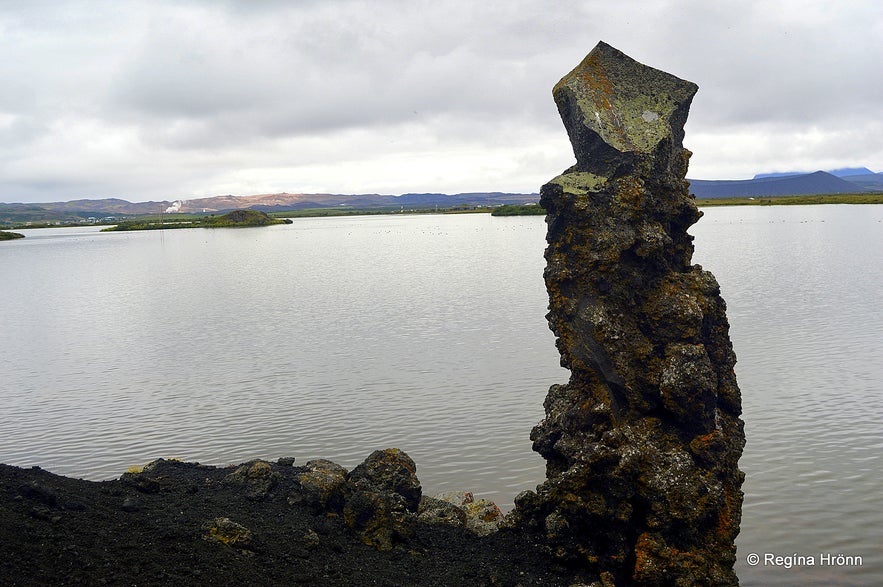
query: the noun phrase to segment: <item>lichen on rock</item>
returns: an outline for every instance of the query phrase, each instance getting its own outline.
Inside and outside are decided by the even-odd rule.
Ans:
[[[219,517],[203,525],[206,531],[204,539],[230,546],[235,546],[245,548],[250,546],[253,539],[253,532],[241,524],[224,517]]]
[[[423,490],[416,475],[416,464],[405,452],[395,448],[375,451],[364,461],[349,473],[344,489],[346,497],[343,513],[344,520],[349,527],[360,533],[364,543],[383,550],[389,550],[398,542],[403,541],[411,536],[416,526],[418,508]]]
[[[436,505],[435,510],[440,518],[447,509],[437,504],[437,502],[453,507],[458,513],[449,521],[451,525],[463,525],[471,532],[479,536],[486,536],[498,531],[505,524],[505,516],[497,504],[487,499],[476,499],[471,491],[453,491],[435,495],[425,506],[426,512],[432,512],[431,506]],[[421,501],[421,519],[432,521],[430,515],[424,516],[424,503]]]
[[[272,497],[271,491],[275,488],[281,478],[280,474],[274,471],[270,463],[261,460],[257,460],[239,466],[223,480],[227,483],[243,487],[248,498],[258,500],[262,500]]]
[[[342,507],[344,500],[344,493],[343,489],[346,482],[347,472],[345,468],[331,461],[324,459],[313,459],[306,463],[303,470],[297,477],[301,491],[288,498],[290,502],[303,502],[320,510],[328,509],[333,510]]]
[[[553,95],[574,149],[576,164],[541,188],[541,203],[548,212],[545,279],[550,299],[548,318],[563,365],[571,371],[569,383],[551,387],[544,405],[547,417],[531,431],[534,448],[547,460],[547,480],[534,491],[518,495],[511,521],[546,544],[551,553],[572,569],[575,579],[589,584],[694,585],[736,585],[734,541],[740,524],[743,473],[737,467],[744,444],[740,394],[733,369],[735,357],[728,335],[726,307],[714,276],[691,262],[693,244],[687,229],[701,217],[685,179],[690,152],[683,148],[683,129],[697,85],[639,63],[603,42],[553,88]]]

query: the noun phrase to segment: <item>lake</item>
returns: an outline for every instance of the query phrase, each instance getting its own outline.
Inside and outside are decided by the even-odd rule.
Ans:
[[[511,509],[514,496],[544,479],[543,460],[530,450],[529,431],[543,417],[542,404],[549,385],[567,380],[545,320],[547,298],[542,278],[545,225],[542,217],[496,218],[483,215],[405,215],[296,219],[292,225],[247,229],[99,233],[96,228],[24,230],[28,238],[0,243],[0,461],[21,466],[38,465],[56,473],[96,480],[117,477],[128,468],[163,456],[223,466],[256,458],[329,458],[351,469],[376,448],[399,447],[414,458],[426,494],[465,488]],[[696,227],[696,261],[716,275],[727,303],[749,442],[740,465],[747,475],[737,571],[744,585],[863,585],[883,582],[883,550],[878,528],[883,527],[883,319],[879,310],[883,285],[883,206],[709,207]],[[837,555],[862,557],[861,565],[837,566]],[[745,562],[749,552],[761,557],[756,567]]]

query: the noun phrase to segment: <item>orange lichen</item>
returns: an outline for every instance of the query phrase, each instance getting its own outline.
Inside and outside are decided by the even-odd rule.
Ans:
[[[723,503],[718,514],[718,521],[716,530],[722,539],[726,540],[730,540],[734,533],[735,527],[734,513],[740,511],[740,500],[736,492],[733,487],[725,484],[724,489]]]

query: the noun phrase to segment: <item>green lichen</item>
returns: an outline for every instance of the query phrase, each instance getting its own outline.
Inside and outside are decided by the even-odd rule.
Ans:
[[[581,195],[590,192],[596,192],[600,190],[607,181],[607,178],[587,172],[573,172],[560,175],[551,180],[550,183],[554,183],[562,187],[564,193],[575,195]]]
[[[150,471],[156,467],[160,463],[164,461],[167,462],[176,462],[180,463],[184,461],[177,457],[163,457],[142,465],[133,465],[127,468],[126,473],[137,474]]]

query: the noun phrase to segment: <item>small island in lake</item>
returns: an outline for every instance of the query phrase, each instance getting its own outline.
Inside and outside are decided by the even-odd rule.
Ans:
[[[523,205],[502,205],[495,208],[491,213],[492,216],[515,216],[538,215],[546,215],[546,210],[542,206],[535,204],[525,204]]]
[[[7,240],[12,240],[17,239],[24,238],[24,235],[17,233],[4,231],[0,230],[0,241]]]
[[[125,221],[102,231],[124,231],[193,228],[235,228],[265,226],[277,224],[292,224],[291,220],[286,218],[282,219],[273,218],[265,212],[257,210],[246,209],[242,210],[235,210],[219,216],[207,216],[194,220],[179,221],[181,220],[153,222],[140,220]]]

